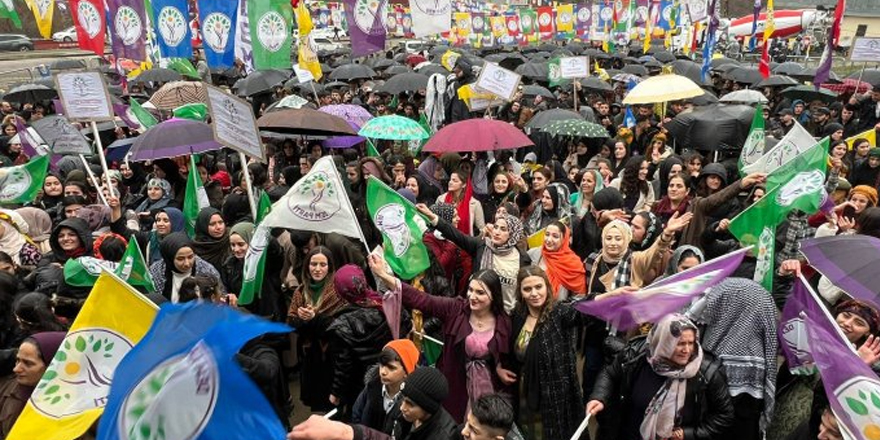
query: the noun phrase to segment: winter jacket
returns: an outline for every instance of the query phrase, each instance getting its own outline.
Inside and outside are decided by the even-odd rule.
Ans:
[[[681,424],[685,440],[707,440],[720,438],[726,435],[734,424],[734,409],[728,390],[726,377],[722,363],[704,349],[702,362],[698,373],[688,381],[684,406],[694,410],[690,412],[698,415],[698,420],[683,420]],[[651,368],[647,361],[648,346],[644,337],[640,337],[631,341],[623,351],[619,353],[613,362],[605,367],[598,377],[590,400],[600,400],[605,406],[604,410],[598,414],[599,429],[597,439],[615,439],[619,437],[621,426],[628,411],[634,382],[642,368]]]
[[[629,285],[637,287],[642,287],[651,283],[658,274],[652,269],[658,266],[666,254],[672,242],[665,241],[662,234],[647,250],[631,252],[630,261],[630,280]],[[593,261],[592,265],[586,267],[587,285],[588,293],[602,293],[609,292],[613,289],[614,277],[617,270],[611,270],[601,275],[597,275],[602,256],[600,255]],[[592,291],[595,276],[599,276],[599,280],[605,287],[605,292],[596,292]]]
[[[719,191],[707,197],[701,197],[697,196],[691,199],[689,203],[688,211],[693,213],[692,219],[682,232],[681,238],[678,243],[681,245],[686,245],[699,246],[701,237],[704,230],[710,221],[710,217],[716,209],[734,199],[740,192],[741,182],[737,180]]]
[[[361,424],[373,429],[378,430],[386,434],[394,434],[395,423],[408,423],[401,419],[400,404],[402,395],[401,394],[387,414],[384,409],[384,401],[382,393],[383,385],[379,377],[378,365],[374,365],[368,371],[364,380],[365,386],[358,397],[352,409],[352,423]]]
[[[440,410],[417,428],[413,429],[406,435],[397,435],[397,433],[393,436],[359,425],[352,425],[354,431],[353,440],[391,440],[395,439],[408,440],[457,440],[461,438],[459,427],[452,418],[442,407]]]

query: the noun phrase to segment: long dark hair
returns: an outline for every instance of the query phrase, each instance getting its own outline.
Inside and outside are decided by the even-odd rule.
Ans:
[[[648,192],[648,183],[639,179],[639,173],[642,165],[645,161],[644,156],[635,156],[627,160],[621,179],[620,189],[625,197],[634,197],[639,194],[646,195]]]
[[[306,254],[300,279],[305,292],[308,288],[309,281],[311,277],[309,269],[311,258],[316,255],[323,255],[327,258],[328,264],[328,273],[324,280],[332,281],[336,268],[334,260],[331,251],[327,247],[318,245],[314,247]]]
[[[29,335],[42,332],[55,331],[65,331],[64,327],[58,320],[53,312],[50,299],[45,294],[37,292],[31,292],[20,297],[15,302],[13,306],[14,314],[25,334]]]
[[[503,294],[501,280],[499,276],[494,270],[488,269],[483,269],[474,273],[469,280],[468,285],[472,281],[479,281],[487,287],[491,296],[491,303],[490,308],[495,316],[500,316],[504,314]]]
[[[546,294],[546,298],[537,321],[537,324],[543,323],[550,314],[555,304],[553,289],[548,277],[545,271],[539,267],[535,266],[525,266],[520,269],[517,276],[517,285],[516,289],[517,295],[517,313],[521,313],[524,316],[528,316],[529,312],[528,307],[522,299],[522,284],[525,279],[531,277],[538,277],[542,279],[545,284]],[[561,226],[561,224],[553,223],[557,226]],[[561,230],[565,230],[563,226]]]

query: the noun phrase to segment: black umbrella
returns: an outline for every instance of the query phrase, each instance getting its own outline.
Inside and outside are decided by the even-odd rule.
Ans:
[[[324,74],[328,74],[333,71],[333,68],[328,65],[329,64],[324,63],[320,63],[321,72]]]
[[[540,130],[551,122],[571,119],[582,120],[584,119],[582,115],[570,110],[560,109],[549,109],[551,110],[538,111],[529,121],[526,125],[526,128],[532,130]]]
[[[812,67],[806,67],[799,72],[789,75],[801,81],[812,81],[816,74],[818,68]],[[832,84],[841,83],[840,79],[833,71],[829,73],[829,79],[824,83],[828,84]]]
[[[856,71],[851,74],[846,78],[851,79],[861,79],[861,81],[866,82],[872,85],[874,89],[880,88],[880,69],[868,69]]]
[[[499,66],[509,70],[515,70],[519,66],[527,62],[526,58],[521,55],[517,54],[512,55],[508,54],[505,54],[506,56],[498,62]],[[487,57],[486,61],[489,61]]]
[[[536,47],[540,51],[552,52],[555,50],[559,49],[559,46],[557,46],[553,44],[548,43],[544,43]]]
[[[400,65],[392,59],[384,58],[380,58],[371,63],[370,64],[373,69],[384,69],[396,65]]]
[[[667,63],[672,62],[676,60],[675,55],[670,52],[665,50],[661,50],[654,53],[653,55],[656,60],[662,63]]]
[[[374,70],[362,64],[347,64],[335,68],[334,71],[330,73],[329,77],[333,80],[343,80],[348,81],[356,79],[370,79],[377,75]]]
[[[85,61],[80,59],[64,58],[53,61],[49,64],[50,70],[66,70],[83,69],[87,67]]]
[[[647,76],[649,73],[646,67],[639,64],[628,64],[623,67],[622,72],[628,73],[640,76]]]
[[[614,90],[612,86],[608,83],[596,77],[589,77],[585,79],[580,81],[581,88],[590,91],[600,93],[610,92]]]
[[[799,85],[799,82],[793,78],[783,75],[771,75],[771,76],[754,85],[755,88],[772,87],[788,87],[795,86]]]
[[[565,48],[561,48],[551,52],[550,57],[569,57],[574,55],[571,51]]]
[[[174,70],[162,68],[154,68],[145,71],[132,80],[135,82],[166,82],[177,81],[183,79],[182,75]]]
[[[395,65],[385,69],[383,73],[388,76],[398,75],[410,72],[412,71],[406,66],[402,65]]]
[[[830,90],[823,88],[816,89],[814,86],[801,85],[787,88],[782,90],[781,94],[786,97],[792,100],[800,99],[808,103],[815,100],[819,100],[827,103],[831,103],[835,101],[837,97],[836,93]]]
[[[524,86],[522,92],[524,96],[542,96],[546,98],[554,99],[557,97],[549,90],[541,86],[535,85],[528,85]]]
[[[260,70],[251,73],[246,77],[240,80],[236,84],[237,87],[236,92],[238,96],[252,96],[260,93],[272,91],[274,87],[281,85],[291,77],[291,72],[284,70]]]
[[[529,62],[516,67],[515,72],[527,78],[537,80],[548,81],[549,67],[546,62],[541,63]]]
[[[738,83],[742,83],[752,85],[761,82],[763,78],[762,74],[757,69],[745,67],[737,67],[725,73],[723,77]]]
[[[711,85],[710,80],[703,81],[702,78],[701,66],[693,61],[687,60],[677,60],[672,63],[673,73],[686,77],[699,85]]]
[[[792,75],[800,72],[805,68],[802,64],[794,62],[784,62],[772,69],[772,73],[779,75]]]
[[[684,147],[710,151],[721,150],[740,149],[748,135],[755,109],[750,106],[738,105],[713,104],[708,106],[696,108],[692,111],[676,116],[667,127],[668,131],[674,136],[678,144]]]
[[[344,87],[348,87],[348,84],[344,82],[338,81],[333,81],[329,82],[324,85],[325,89],[330,89]]]
[[[393,94],[398,94],[404,92],[414,92],[426,89],[428,83],[429,77],[420,73],[404,73],[402,74],[396,75],[387,80],[385,84],[377,88],[377,92],[381,92]]]
[[[451,73],[442,66],[438,64],[428,64],[421,67],[416,71],[419,73],[430,76],[434,74],[440,74],[446,76]]]
[[[740,62],[736,60],[724,57],[719,58],[715,58],[710,61],[710,67],[714,69],[721,66],[731,64],[740,65]]]
[[[313,88],[315,93],[322,93],[326,90],[323,84],[317,83],[310,81],[306,83],[300,83],[294,78],[284,83],[284,87],[291,90],[298,90],[302,94],[306,95],[311,96]]]
[[[717,104],[719,100],[716,95],[709,91],[705,91],[703,95],[689,99],[695,106],[708,106],[713,104]]]
[[[3,96],[3,100],[20,103],[34,103],[52,99],[58,96],[57,92],[52,88],[43,85],[35,84],[25,84],[12,89]]]

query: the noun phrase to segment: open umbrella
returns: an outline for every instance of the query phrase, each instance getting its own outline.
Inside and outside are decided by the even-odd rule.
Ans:
[[[335,88],[348,87],[348,84],[344,82],[340,81],[332,81],[325,84],[324,85],[325,89],[331,89]]]
[[[788,76],[784,75],[772,75],[765,79],[754,85],[755,88],[772,87],[785,87],[796,86],[800,84],[797,80]]]
[[[252,96],[260,93],[272,91],[275,86],[280,86],[291,77],[291,71],[271,69],[273,70],[261,70],[253,72],[246,77],[240,80],[236,84],[237,88],[235,93],[239,96]]]
[[[143,72],[132,80],[134,82],[166,82],[177,81],[183,79],[182,75],[174,70],[162,68],[153,68]]]
[[[111,162],[115,161],[119,162],[123,161],[125,157],[128,153],[132,145],[138,138],[136,137],[130,137],[117,140],[107,146],[106,159]]]
[[[712,151],[730,149],[740,149],[744,143],[750,128],[755,109],[749,106],[739,105],[714,104],[708,106],[695,108],[692,112],[686,112],[675,117],[666,127],[680,145],[687,148]]]
[[[623,67],[623,72],[641,76],[646,76],[649,74],[648,70],[645,66],[638,64],[628,64]]]
[[[426,89],[427,87],[429,77],[420,73],[402,73],[394,76],[388,79],[385,84],[377,88],[377,92],[383,92],[393,94],[398,94],[404,92],[414,92]]]
[[[395,65],[387,68],[382,72],[387,76],[391,76],[398,75],[411,72],[410,68],[406,66],[400,65]]]
[[[661,102],[673,101],[701,96],[705,91],[695,83],[686,77],[673,74],[666,74],[648,78],[634,87],[624,98],[623,103],[628,105],[635,104],[651,104]]]
[[[868,69],[856,71],[846,77],[852,79],[860,80],[866,82],[870,84],[875,88],[880,88],[880,69]]]
[[[822,88],[817,90],[814,86],[801,85],[787,88],[782,90],[781,94],[786,97],[792,100],[800,99],[808,103],[817,100],[830,103],[836,100],[837,94],[829,90]]]
[[[707,106],[718,103],[718,97],[710,91],[705,91],[704,94],[690,99],[694,106]]]
[[[356,79],[370,79],[378,75],[375,71],[367,66],[362,64],[346,64],[337,67],[330,73],[329,78],[333,80],[350,81]]]
[[[182,156],[220,149],[223,147],[214,138],[213,130],[209,125],[203,122],[186,119],[173,118],[155,125],[137,138],[131,148],[131,160],[136,161],[152,160]]]
[[[587,138],[608,138],[610,133],[601,125],[583,120],[570,119],[568,120],[562,120],[551,122],[540,131],[556,136],[563,136]]]
[[[527,78],[535,80],[548,81],[549,69],[548,63],[544,62],[529,62],[518,66],[515,70],[515,72]]]
[[[379,58],[374,61],[368,63],[372,68],[377,70],[380,69],[384,69],[390,67],[394,65],[400,65],[393,60],[386,58]]]
[[[855,298],[868,301],[876,305],[880,305],[880,273],[877,269],[880,258],[880,239],[870,236],[859,234],[855,235],[841,235],[809,239],[801,242],[800,249],[810,266],[814,268],[828,279],[833,284]]]
[[[420,140],[429,138],[430,134],[416,121],[406,117],[395,115],[375,117],[366,123],[357,134],[364,137],[368,138],[390,140]]]
[[[743,89],[726,94],[720,98],[719,102],[724,103],[739,103],[744,104],[767,103],[768,99],[761,93],[755,90]]]
[[[339,104],[337,105],[332,105],[322,106],[318,111],[342,118],[348,122],[356,124],[360,128],[368,121],[374,117],[368,111],[360,106],[348,104]]]
[[[322,143],[325,148],[341,149],[350,148],[366,140],[364,137],[358,136],[339,136],[335,137],[331,137],[323,141]],[[361,126],[350,121],[348,122],[353,131],[359,131],[360,127]]]
[[[525,128],[529,130],[540,130],[544,127],[555,121],[572,119],[577,120],[584,120],[583,116],[573,111],[564,109],[551,109],[549,110],[539,111],[532,117],[526,125]]]
[[[170,110],[183,105],[191,103],[202,103],[207,102],[207,90],[203,83],[191,81],[175,81],[166,84],[153,94],[149,101],[156,108],[160,110]]]
[[[870,83],[862,81],[860,83],[857,79],[845,78],[841,84],[834,84],[824,83],[821,87],[832,91],[839,94],[850,94],[854,93],[863,94],[877,87],[872,86]]]
[[[612,86],[608,83],[596,77],[589,77],[585,79],[580,81],[581,89],[593,92],[600,93],[610,92],[614,90]]]
[[[258,129],[278,134],[323,137],[327,137],[357,134],[345,120],[339,117],[323,112],[307,108],[287,109],[266,113],[257,120]]]
[[[817,69],[816,67],[806,67],[798,72],[789,75],[801,81],[812,81],[816,75]],[[828,80],[824,83],[838,83],[842,80],[832,71],[830,71]]]
[[[266,108],[266,112],[268,112],[288,108],[301,108],[310,102],[306,99],[297,95],[288,95]]]
[[[662,63],[674,62],[676,59],[675,55],[670,52],[665,50],[654,52],[653,56],[656,60]]]
[[[455,152],[478,151],[491,151],[505,149],[512,149],[534,145],[532,141],[520,130],[514,126],[502,121],[485,119],[469,119],[448,125],[435,133],[425,145],[423,150],[429,152]]]
[[[715,58],[710,61],[710,68],[714,69],[721,66],[730,64],[740,66],[740,62],[736,60],[724,57]]]
[[[726,73],[721,76],[738,83],[749,84],[756,84],[764,80],[762,75],[756,68],[742,67],[737,67],[726,72]]]
[[[675,60],[672,64],[673,73],[686,77],[698,85],[712,85],[708,78],[704,81],[702,78],[702,69],[700,65],[690,60]]]
[[[450,72],[442,66],[438,64],[429,63],[423,65],[415,70],[419,73],[429,76],[429,77],[434,74],[440,74],[446,76],[450,74]]]
[[[551,91],[544,87],[536,85],[528,85],[524,86],[522,92],[524,96],[540,96],[551,99],[556,99],[556,97]]]
[[[23,103],[33,103],[42,101],[52,99],[58,96],[57,92],[52,88],[43,85],[35,84],[25,84],[12,89],[3,96],[3,100],[12,102]]]
[[[778,65],[772,69],[772,73],[778,75],[786,75],[790,76],[796,74],[800,72],[804,69],[804,65],[800,64],[800,63],[788,61],[789,62],[784,62]]]

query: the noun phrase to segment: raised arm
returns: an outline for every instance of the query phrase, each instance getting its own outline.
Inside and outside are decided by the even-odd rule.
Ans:
[[[382,256],[375,253],[371,253],[368,258],[369,265],[375,276],[385,284],[395,290],[399,289],[403,305],[407,307],[420,310],[445,322],[448,319],[460,313],[463,306],[463,301],[459,298],[451,298],[435,296],[425,293],[407,284],[403,283],[392,274],[387,271],[384,259]]]
[[[482,241],[480,238],[466,235],[447,222],[441,219],[423,204],[417,204],[416,207],[420,213],[427,217],[433,226],[448,240],[463,250],[471,256],[475,255],[480,246],[482,246]]]

